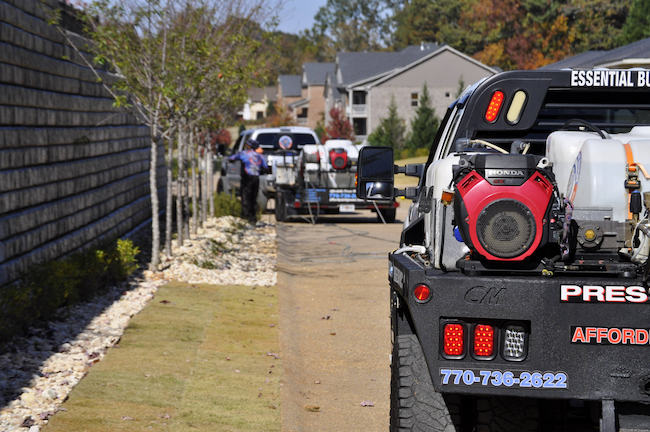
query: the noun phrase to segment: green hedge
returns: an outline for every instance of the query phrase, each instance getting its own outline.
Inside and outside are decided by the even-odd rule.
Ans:
[[[73,254],[65,259],[36,265],[29,269],[19,282],[0,289],[0,343],[4,343],[13,336],[24,332],[34,323],[51,319],[58,308],[90,299],[101,290],[123,281],[138,268],[136,257],[140,250],[129,240],[118,240],[116,244],[103,249]]]

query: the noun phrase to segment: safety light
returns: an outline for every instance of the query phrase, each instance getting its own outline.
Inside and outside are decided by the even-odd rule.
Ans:
[[[453,199],[453,191],[449,190],[443,190],[442,192],[441,199],[441,203],[446,206],[451,204],[451,203]]]
[[[301,202],[299,200],[295,200],[293,206],[294,204],[294,208],[300,208],[301,206]]]
[[[506,118],[507,122],[511,124],[515,124],[519,122],[523,113],[523,109],[526,103],[527,99],[527,94],[523,90],[519,90],[513,95],[512,101],[508,110],[506,114]]]
[[[504,92],[496,90],[494,93],[485,114],[485,120],[491,123],[495,121],[498,115],[503,103],[504,99]]]
[[[474,328],[474,354],[478,357],[491,357],[494,353],[495,333],[494,326],[482,324],[477,324]]]
[[[505,333],[503,347],[503,357],[509,360],[522,360],[526,357],[527,346],[526,333],[524,327],[517,325],[508,325],[505,329]]]
[[[455,324],[449,323],[444,326],[444,345],[443,349],[445,355],[450,356],[462,356],[464,353],[464,327],[460,324]]]
[[[428,286],[421,284],[416,287],[414,291],[414,295],[416,299],[420,302],[424,302],[428,300],[430,296],[430,290]]]

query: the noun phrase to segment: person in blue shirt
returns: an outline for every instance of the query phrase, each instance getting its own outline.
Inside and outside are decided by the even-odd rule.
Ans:
[[[248,139],[245,143],[244,150],[233,155],[228,158],[230,160],[241,160],[244,168],[242,171],[241,180],[242,216],[254,225],[257,220],[256,214],[257,200],[257,196],[259,188],[259,175],[268,172],[268,166],[266,161],[262,155],[256,151],[259,146],[258,140]]]

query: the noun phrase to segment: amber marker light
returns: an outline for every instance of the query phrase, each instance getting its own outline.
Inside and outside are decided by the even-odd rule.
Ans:
[[[452,191],[444,190],[442,192],[441,199],[441,203],[446,206],[451,204],[451,203],[453,199],[453,193]]]

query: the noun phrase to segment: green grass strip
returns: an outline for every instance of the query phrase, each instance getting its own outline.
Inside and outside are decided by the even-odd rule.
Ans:
[[[194,285],[171,283],[159,289],[154,299],[131,321],[118,346],[111,348],[103,361],[89,369],[89,373],[73,391],[63,406],[68,411],[61,411],[51,419],[44,432],[109,431],[280,431],[279,383],[282,372],[281,360],[267,354],[279,352],[278,337],[278,300],[277,287]]]

